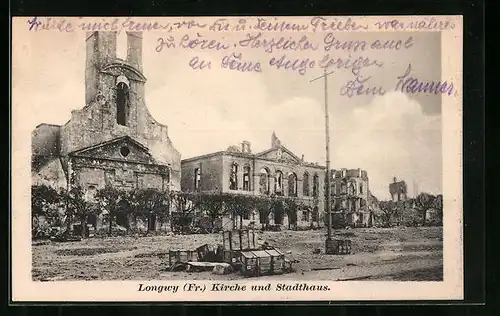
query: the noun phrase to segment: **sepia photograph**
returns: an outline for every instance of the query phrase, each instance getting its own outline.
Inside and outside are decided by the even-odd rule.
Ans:
[[[181,292],[181,287],[141,281],[209,281],[238,283],[211,283],[206,292],[217,292],[252,281],[262,281],[250,291],[292,292],[329,291],[333,286],[351,281],[401,283],[441,283],[445,282],[444,233],[448,224],[452,245],[460,245],[461,213],[460,127],[461,87],[460,68],[454,69],[444,47],[459,52],[462,47],[442,34],[461,28],[461,20],[452,17],[411,19],[310,17],[112,18],[69,18],[23,17],[13,21],[13,122],[13,142],[18,149],[18,169],[12,168],[22,205],[13,204],[13,231],[23,230],[22,244],[13,246],[27,251],[30,282],[45,284],[64,282],[137,281],[134,292]],[[452,260],[459,264],[461,249]]]

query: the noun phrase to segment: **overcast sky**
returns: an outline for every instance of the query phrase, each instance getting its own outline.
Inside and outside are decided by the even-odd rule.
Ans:
[[[269,149],[273,130],[283,144],[298,155],[304,154],[307,161],[325,164],[324,97],[324,84],[322,80],[308,82],[323,73],[321,69],[308,69],[305,75],[263,66],[263,73],[241,73],[219,68],[221,58],[228,53],[241,52],[244,59],[264,63],[274,56],[279,58],[283,53],[268,54],[261,49],[237,49],[232,51],[209,53],[166,48],[158,54],[155,49],[159,33],[145,33],[143,48],[144,73],[148,81],[146,85],[146,100],[148,108],[157,121],[168,125],[171,139],[184,158],[221,150],[245,140],[251,141],[253,152]],[[417,182],[419,190],[438,194],[442,189],[441,118],[441,100],[439,96],[410,96],[394,91],[398,75],[402,75],[411,62],[414,75],[425,80],[441,80],[440,33],[344,33],[335,35],[341,39],[354,39],[372,41],[376,38],[385,39],[406,39],[412,35],[414,43],[412,49],[396,52],[375,52],[351,53],[353,57],[361,56],[379,60],[384,64],[383,68],[368,68],[361,71],[364,76],[372,76],[371,84],[383,86],[388,91],[384,96],[370,97],[364,96],[349,98],[339,94],[340,87],[355,76],[347,70],[337,71],[329,77],[328,85],[330,114],[331,168],[362,168],[368,171],[371,191],[380,199],[388,197],[388,185],[394,176],[407,181],[410,194],[413,193],[413,181]],[[71,110],[84,107],[85,33],[29,33],[24,29],[13,29],[13,124],[30,131],[40,123],[64,124],[70,117]],[[194,56],[213,61],[211,70],[196,71],[189,69],[188,62]],[[287,54],[288,57],[320,59],[326,53],[322,50],[314,52]],[[324,34],[306,34],[321,44]],[[333,50],[331,56],[348,57],[348,53]],[[236,37],[226,32],[224,39],[232,44]],[[26,113],[19,122],[17,113]]]

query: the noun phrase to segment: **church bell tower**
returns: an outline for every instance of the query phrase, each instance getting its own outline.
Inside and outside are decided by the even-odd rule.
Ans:
[[[85,96],[85,100],[87,105],[93,102],[100,102],[109,104],[109,115],[114,116],[117,124],[124,126],[132,126],[134,118],[132,114],[136,111],[135,106],[144,101],[144,84],[147,80],[142,73],[142,32],[126,32],[126,58],[117,58],[117,36],[124,36],[124,34],[117,34],[117,32],[88,32],[86,39]]]

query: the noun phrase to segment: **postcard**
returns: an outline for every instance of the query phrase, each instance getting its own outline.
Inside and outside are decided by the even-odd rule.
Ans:
[[[421,300],[463,299],[462,176],[462,16],[223,16],[219,17],[15,17],[12,21],[12,164],[11,261],[13,302],[55,302],[155,302]]]

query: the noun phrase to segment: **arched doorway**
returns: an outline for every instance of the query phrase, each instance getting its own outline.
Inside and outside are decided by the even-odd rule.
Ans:
[[[274,206],[273,210],[274,216],[274,224],[278,224],[281,225],[283,224],[284,214],[284,209],[281,203],[276,203]]]
[[[150,214],[148,218],[148,231],[155,231],[156,229],[156,222],[157,218],[156,214]]]
[[[128,219],[128,214],[130,210],[130,206],[129,202],[125,200],[121,200],[118,204],[118,210],[115,219],[116,226],[117,225],[127,229],[127,231],[130,227],[129,218]]]
[[[288,176],[288,196],[292,197],[296,197],[297,195],[297,189],[298,187],[297,178],[296,174],[292,172]]]
[[[270,172],[268,168],[265,167],[260,170],[259,179],[259,184],[260,188],[259,189],[261,194],[263,194],[268,195],[270,192]]]
[[[118,212],[116,216],[116,224],[119,226],[121,226],[127,229],[129,228],[129,223],[127,214],[124,212]]]
[[[97,216],[94,214],[89,214],[87,218],[87,224],[92,225],[95,229],[97,226]]]

